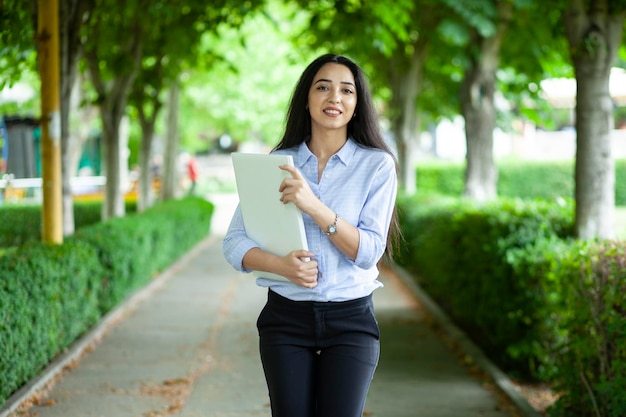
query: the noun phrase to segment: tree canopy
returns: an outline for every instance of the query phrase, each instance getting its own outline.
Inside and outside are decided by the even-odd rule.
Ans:
[[[238,141],[252,140],[271,146],[282,130],[287,103],[297,76],[312,57],[323,52],[343,53],[357,60],[368,74],[387,129],[396,142],[403,179],[411,179],[414,162],[412,149],[429,123],[461,114],[465,118],[468,152],[466,181],[473,176],[471,167],[489,166],[493,148],[490,140],[495,126],[510,130],[514,119],[540,120],[545,116],[540,81],[548,76],[580,76],[571,22],[565,25],[572,10],[579,10],[579,16],[595,7],[593,16],[604,16],[615,21],[615,30],[620,30],[621,45],[609,44],[613,63],[624,66],[623,1],[587,2],[580,0],[560,0],[548,3],[535,0],[475,0],[460,2],[452,0],[384,1],[331,0],[311,3],[302,0],[228,1],[209,4],[197,1],[142,1],[93,0],[93,12],[82,33],[85,47],[81,68],[90,68],[92,95],[102,111],[102,128],[106,137],[114,137],[120,118],[135,107],[132,122],[142,127],[132,129],[136,141],[146,143],[149,131],[162,137],[165,133],[164,119],[158,117],[160,107],[167,104],[164,91],[176,85],[182,90],[180,132],[183,147],[193,152],[209,148],[216,137],[226,133]],[[0,66],[4,70],[1,85],[11,84],[33,67],[35,44],[32,37],[36,14],[31,2],[3,0],[0,11],[4,26],[0,30]],[[485,107],[470,107],[470,97],[484,97],[495,103]],[[474,177],[484,186],[496,178],[490,174]],[[480,142],[483,150],[476,153],[468,151]],[[507,99],[508,107],[494,105],[503,97]]]

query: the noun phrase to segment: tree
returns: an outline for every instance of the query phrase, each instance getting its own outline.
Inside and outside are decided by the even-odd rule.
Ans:
[[[464,196],[483,202],[497,197],[497,171],[493,157],[493,134],[496,124],[495,96],[497,83],[496,73],[499,67],[502,42],[512,16],[514,2],[506,0],[476,0],[469,2],[447,1],[448,6],[452,8],[463,21],[455,24],[467,28],[467,43],[461,54],[465,63],[463,79],[460,88],[460,96],[461,112],[465,121],[465,131],[467,147]]]
[[[160,3],[158,8],[151,12],[150,24],[145,27],[142,65],[133,86],[129,101],[137,110],[142,129],[140,161],[140,187],[139,210],[144,209],[152,204],[150,172],[149,164],[156,121],[163,104],[162,99],[163,91],[169,88],[166,146],[167,153],[164,157],[164,170],[161,185],[161,199],[173,198],[175,194],[179,130],[178,121],[178,101],[182,87],[180,79],[184,72],[188,74],[198,67],[207,70],[214,61],[212,46],[204,49],[203,39],[216,31],[220,23],[232,27],[239,27],[247,16],[260,5],[260,1],[226,1],[212,2],[208,5],[203,1],[178,0]]]
[[[82,144],[71,133],[69,124],[71,93],[75,84],[77,65],[82,50],[81,35],[82,26],[89,18],[89,12],[94,3],[87,0],[69,0],[59,2],[60,84],[62,175],[63,214],[63,235],[70,235],[74,232],[73,201],[70,180],[75,173],[72,155]],[[0,8],[2,16],[2,28],[0,35],[4,46],[0,51],[0,66],[6,77],[0,80],[0,88],[5,83],[11,83],[21,77],[23,71],[30,71],[34,65],[35,50],[34,33],[35,23],[37,19],[37,1],[17,2],[4,0],[0,4]]]
[[[72,135],[70,129],[71,99],[72,91],[76,84],[78,61],[82,53],[81,33],[83,26],[89,19],[93,2],[85,0],[65,0],[59,2],[60,64],[60,76],[61,138],[61,150],[63,218],[63,234],[66,236],[74,233],[73,196],[71,185],[71,178],[75,173],[74,154],[83,147],[78,135]]]
[[[435,2],[423,0],[415,4],[414,8],[408,11],[410,18],[409,37],[405,40],[397,36],[390,53],[389,62],[385,75],[384,82],[391,87],[391,95],[387,115],[389,119],[397,150],[400,174],[399,178],[400,186],[409,194],[414,193],[416,189],[415,184],[416,180],[413,166],[414,162],[411,157],[413,153],[413,146],[419,142],[418,138],[421,131],[420,120],[424,114],[424,110],[420,105],[420,98],[423,94],[426,74],[426,67],[429,54],[437,40],[432,34],[436,32],[443,19],[442,8]]]
[[[151,172],[150,167],[152,145],[156,122],[163,104],[162,92],[167,87],[173,90],[169,97],[177,97],[178,79],[182,71],[197,59],[198,48],[207,17],[205,2],[171,1],[161,3],[150,11],[150,24],[145,26],[141,65],[129,95],[129,104],[136,108],[142,134],[139,159],[140,168],[138,208],[139,212],[151,206],[153,202]],[[167,180],[163,182],[161,188],[168,198],[173,196],[175,177],[176,147],[172,148],[173,155],[167,155],[167,160],[174,159],[173,163],[167,164]],[[178,141],[177,124],[166,137]],[[176,119],[167,118],[176,124]],[[181,48],[181,44],[185,44],[185,48]],[[171,109],[172,113],[178,109]],[[173,101],[169,100],[172,106]]]
[[[216,143],[216,139],[225,134],[229,136],[236,142],[253,142],[261,146],[272,147],[277,143],[283,129],[290,94],[304,66],[318,54],[305,47],[295,48],[290,40],[308,27],[308,19],[292,4],[286,5],[279,1],[269,1],[264,7],[246,15],[245,21],[239,26],[223,23],[203,38],[203,58],[198,67],[186,74],[181,97],[181,126],[184,144],[187,149],[211,149]]]
[[[142,58],[143,38],[146,21],[146,11],[154,10],[149,1],[145,0],[120,1],[115,0],[95,0],[95,6],[87,30],[87,42],[84,53],[92,83],[98,95],[97,102],[100,108],[106,177],[105,198],[103,206],[103,219],[124,215],[125,209],[122,192],[120,172],[122,152],[120,148],[120,124],[126,113],[126,106],[129,92],[138,71]]]
[[[599,1],[569,0],[569,6],[564,15],[564,21],[577,83],[576,112],[576,124],[577,140],[575,182],[576,216],[575,225],[577,236],[582,239],[613,237],[614,199],[615,176],[610,141],[612,125],[612,104],[609,88],[609,81],[611,69],[616,59],[621,40],[626,14],[626,3],[622,1],[603,0]]]

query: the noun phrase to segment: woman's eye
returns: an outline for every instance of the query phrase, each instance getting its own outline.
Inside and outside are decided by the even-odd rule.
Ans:
[[[344,88],[344,93],[349,94],[353,94],[353,90],[352,89],[346,88],[345,90]]]
[[[325,91],[328,90],[328,87],[323,85],[321,85],[316,88],[321,91]]]

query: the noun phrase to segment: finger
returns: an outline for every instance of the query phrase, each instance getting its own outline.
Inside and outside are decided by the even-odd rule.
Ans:
[[[308,288],[315,288],[313,287],[317,286],[317,278],[316,276],[312,276],[310,277],[304,278],[300,280],[300,285],[301,285]]]
[[[306,250],[297,250],[293,252],[295,256],[301,259],[304,258],[312,258],[314,255],[314,253]]]
[[[285,171],[289,172],[294,179],[303,179],[302,175],[301,174],[298,169],[292,166],[288,165],[280,165],[279,168]]]
[[[286,178],[284,179],[283,179],[279,187],[279,192],[283,192],[284,190],[290,186],[290,181],[294,181],[293,180],[292,178]]]

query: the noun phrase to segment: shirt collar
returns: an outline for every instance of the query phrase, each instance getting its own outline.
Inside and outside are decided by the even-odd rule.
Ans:
[[[340,161],[346,166],[348,166],[353,157],[356,152],[357,148],[357,144],[349,137],[344,145],[336,154]],[[297,159],[296,163],[298,166],[298,168],[302,168],[310,158],[315,157],[309,149],[305,141],[300,144],[297,153]]]

